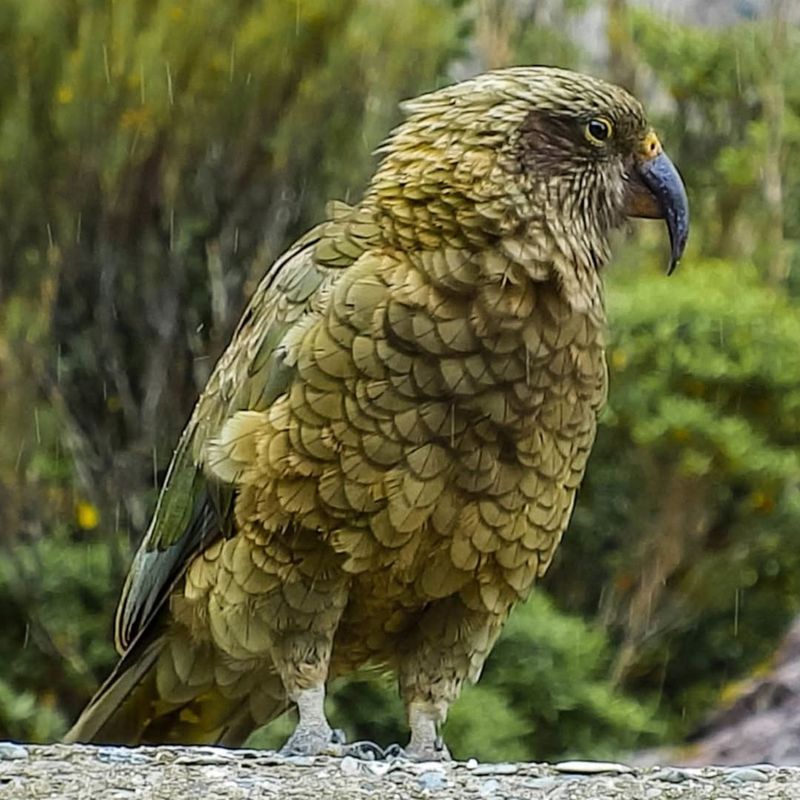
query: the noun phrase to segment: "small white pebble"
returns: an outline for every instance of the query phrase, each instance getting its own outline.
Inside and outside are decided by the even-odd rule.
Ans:
[[[632,768],[619,763],[610,762],[573,760],[557,763],[553,765],[556,770],[566,773],[585,774],[615,773],[622,774],[634,772]]]
[[[350,775],[354,775],[360,773],[360,765],[357,759],[356,759],[351,756],[345,756],[341,761],[340,766],[340,770],[343,774]]]
[[[473,769],[473,774],[478,775],[514,775],[519,771],[519,767],[515,764],[509,763],[498,763],[496,764],[485,764],[477,766]]]
[[[474,758],[470,758],[466,763],[466,768],[470,770],[474,770],[478,765],[479,762]]]
[[[316,760],[314,756],[286,756],[284,759],[284,763],[300,767],[307,767],[314,766]]]

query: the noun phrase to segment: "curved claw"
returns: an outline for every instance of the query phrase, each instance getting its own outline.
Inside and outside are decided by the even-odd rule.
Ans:
[[[359,760],[372,761],[384,760],[386,757],[384,749],[377,744],[367,740],[350,743],[344,747],[342,755],[348,755]]]
[[[389,760],[408,759],[409,757],[403,747],[396,743],[390,745],[384,749],[384,759]]]

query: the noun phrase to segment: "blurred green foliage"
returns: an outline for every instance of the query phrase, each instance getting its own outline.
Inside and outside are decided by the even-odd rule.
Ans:
[[[399,117],[397,101],[479,69],[513,63],[552,63],[586,69],[627,82],[644,99],[688,185],[694,219],[689,251],[676,277],[659,275],[666,254],[661,225],[637,225],[609,276],[611,397],[569,533],[543,586],[512,617],[477,686],[467,690],[448,721],[447,738],[456,755],[498,759],[606,756],[685,735],[719,699],[726,686],[766,661],[800,600],[800,318],[794,308],[800,288],[800,30],[774,17],[705,29],[629,8],[622,0],[521,4],[507,0],[303,1],[119,0],[115,3],[0,0],[0,26],[0,443],[0,605],[0,737],[45,740],[59,737],[114,661],[110,632],[114,606],[134,541],[144,528],[172,446],[250,291],[270,260],[322,214],[325,200],[358,195],[374,165],[373,150]],[[365,673],[337,685],[330,700],[333,720],[355,738],[403,741],[402,709],[387,678]],[[584,54],[580,19],[607,10],[607,57],[593,64]],[[284,719],[252,737],[256,744],[277,744],[291,723]]]
[[[115,599],[112,587],[121,585],[120,567],[131,554],[119,551],[124,542],[118,538],[111,541],[69,532],[61,526],[49,531],[47,536],[6,549],[0,564],[0,604],[4,609],[5,622],[0,631],[0,652],[7,654],[0,676],[0,730],[4,737],[45,741],[59,737],[68,728],[71,705],[80,703],[95,690],[94,669],[113,662],[114,652],[110,634]]]
[[[787,292],[767,285],[753,265],[698,259],[686,264],[679,278],[666,281],[661,276],[625,271],[614,279],[607,306],[614,323],[609,358],[613,374],[610,401],[570,534],[573,540],[547,584],[590,614],[594,612],[615,630],[618,647],[613,675],[626,685],[663,694],[667,711],[680,731],[699,718],[728,682],[768,657],[789,620],[800,610],[800,347],[800,319]]]

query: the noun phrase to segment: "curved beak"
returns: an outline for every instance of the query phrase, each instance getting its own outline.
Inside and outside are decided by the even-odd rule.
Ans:
[[[627,191],[625,209],[627,216],[665,219],[670,237],[671,253],[667,274],[673,273],[684,251],[689,231],[689,214],[688,201],[684,184],[675,166],[664,152],[655,133],[650,130],[642,143],[641,149],[635,160],[633,169],[627,177]]]

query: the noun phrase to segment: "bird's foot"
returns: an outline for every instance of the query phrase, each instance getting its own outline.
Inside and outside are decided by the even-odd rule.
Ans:
[[[431,743],[419,744],[410,743],[404,748],[398,744],[391,745],[383,750],[383,759],[388,760],[404,759],[419,762],[439,762],[452,761],[452,756],[440,736]]]
[[[386,759],[386,755],[384,749],[377,744],[367,740],[344,745],[342,755],[345,756],[350,756],[357,759],[365,761],[378,761]]]
[[[416,703],[412,702],[408,704],[408,713],[411,732],[410,740],[404,751],[406,758],[419,762],[430,761],[451,761],[452,758],[444,742],[439,729],[446,715],[446,708],[440,708],[433,704],[421,702]]]
[[[315,756],[320,755],[341,756],[346,754],[345,736],[341,730],[333,730],[327,725],[306,726],[298,725],[295,730],[280,750],[280,754],[286,756]]]
[[[387,758],[384,749],[374,742],[368,741],[360,741],[347,744],[344,732],[339,729],[333,730],[325,729],[320,726],[313,728],[302,728],[298,727],[281,749],[280,754],[288,756],[316,756],[320,755],[338,757],[348,756],[363,761],[379,761]]]

